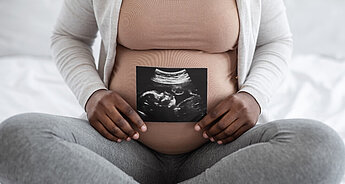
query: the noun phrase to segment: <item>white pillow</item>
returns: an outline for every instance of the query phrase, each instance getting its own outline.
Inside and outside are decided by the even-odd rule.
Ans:
[[[322,0],[284,0],[287,8],[287,12],[290,24],[294,37],[294,50],[295,54],[318,54],[336,58],[345,58],[345,0],[332,0],[328,1]]]

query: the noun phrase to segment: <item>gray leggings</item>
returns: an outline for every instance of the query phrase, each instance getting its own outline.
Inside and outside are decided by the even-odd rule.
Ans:
[[[85,120],[61,116],[35,113],[27,113],[11,117],[0,124],[0,180],[3,184],[12,183],[30,183],[34,184],[45,183],[63,184],[72,183],[151,183],[253,183],[323,183],[327,184],[340,183],[345,169],[345,149],[343,141],[337,133],[328,126],[318,121],[307,119],[286,119],[273,121],[265,124],[258,124],[234,141],[225,145],[209,142],[190,152],[176,155],[163,154],[153,150],[136,140],[126,141],[119,143],[113,142],[103,137]]]

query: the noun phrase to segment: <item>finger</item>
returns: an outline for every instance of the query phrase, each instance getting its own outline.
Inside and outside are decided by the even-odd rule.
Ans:
[[[218,134],[223,131],[231,124],[237,119],[236,113],[231,110],[225,114],[220,120],[207,130],[205,130],[205,133],[207,137],[204,138],[207,138],[212,137]]]
[[[218,142],[217,140],[218,144],[226,144],[235,140],[239,137],[245,132],[250,129],[250,126],[247,124],[244,125],[239,129],[231,136],[221,140]]]
[[[126,140],[128,136],[129,135],[125,135],[127,134],[121,130],[113,121],[114,120],[112,120],[105,114],[106,115],[99,116],[99,122],[101,122],[101,123],[108,131],[109,132],[113,135],[122,139]]]
[[[118,98],[116,108],[121,112],[127,117],[129,118],[131,122],[132,122],[143,132],[145,132],[147,129],[147,127],[144,122],[140,117],[136,111],[124,100],[122,98]]]
[[[90,123],[92,127],[98,131],[102,136],[110,140],[117,142],[121,142],[122,140],[119,138],[115,136],[108,132],[108,130],[103,126],[101,122],[97,121],[93,123]]]
[[[134,139],[138,139],[139,137],[139,133],[134,130],[128,122],[119,112],[115,107],[114,109],[110,114],[112,120],[115,124],[116,125],[124,132],[125,132],[125,134]]]
[[[224,114],[224,113],[228,112],[229,108],[228,107],[228,101],[224,100],[221,102],[208,113],[207,114],[204,118],[197,123],[195,124],[194,129],[197,131],[203,130],[208,126],[214,121]]]
[[[232,125],[230,125],[225,129],[221,132],[212,138],[215,140],[215,141],[224,139],[228,137],[233,135],[236,131],[242,127],[244,123],[243,120],[239,119],[236,119],[235,121],[230,124]]]

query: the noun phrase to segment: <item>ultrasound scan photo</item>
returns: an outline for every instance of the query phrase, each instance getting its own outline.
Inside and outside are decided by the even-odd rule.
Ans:
[[[156,67],[136,66],[136,81],[137,103],[137,110],[140,116],[144,121],[157,122],[198,122],[206,115],[207,109],[207,68],[168,68]]]

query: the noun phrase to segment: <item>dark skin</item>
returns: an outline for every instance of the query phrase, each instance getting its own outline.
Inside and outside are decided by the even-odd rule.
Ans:
[[[134,124],[143,132],[147,131],[147,127],[144,122],[133,108],[117,93],[111,90],[98,90],[92,94],[88,101],[86,105],[86,110],[88,119],[92,127],[94,127],[101,135],[110,140],[120,142],[124,140],[130,141],[132,137],[134,139],[139,139],[139,133],[134,130],[127,120],[129,120]]]
[[[218,144],[226,144],[236,139],[246,131],[255,126],[260,112],[260,108],[256,100],[248,93],[244,92],[240,92],[231,95],[215,106],[202,120],[195,124],[195,131],[204,131],[203,134],[204,138],[209,138],[212,142],[217,141]],[[128,121],[129,120],[143,132],[147,131],[147,127],[144,122],[133,108],[117,93],[111,90],[98,90],[92,94],[86,105],[87,116],[92,127],[94,127],[101,135],[110,140],[120,142],[124,140],[130,141],[132,137],[134,139],[139,139],[139,132],[137,132],[133,129]],[[220,121],[214,121],[218,119]]]
[[[222,101],[218,104],[201,120],[197,123],[194,127],[196,131],[203,131],[204,138],[209,138],[212,142],[217,141],[218,144],[226,144],[235,140],[245,132],[251,128],[255,126],[261,111],[260,107],[256,100],[248,93],[244,92],[240,92],[231,95]]]

